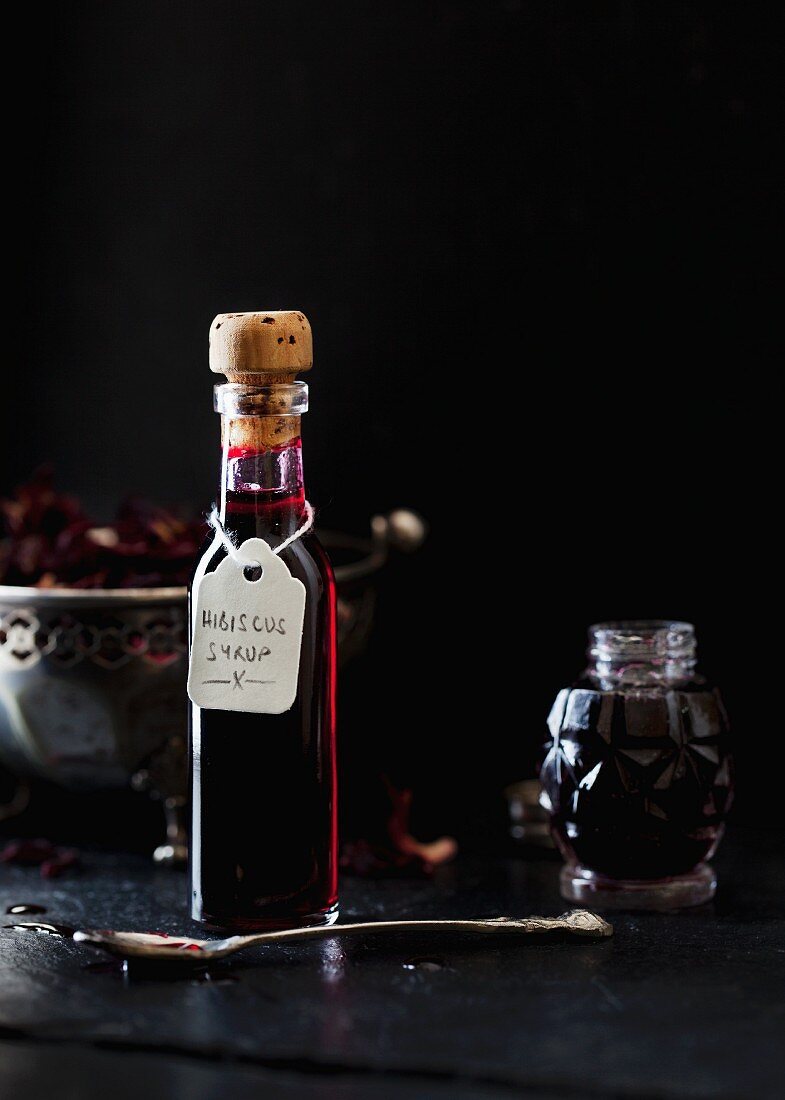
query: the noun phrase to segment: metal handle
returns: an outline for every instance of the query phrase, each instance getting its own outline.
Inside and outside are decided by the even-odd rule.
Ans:
[[[590,938],[603,938],[613,935],[613,927],[597,915],[585,910],[575,910],[554,918],[531,917],[518,919],[507,917],[485,919],[372,921],[347,924],[340,924],[267,932],[251,935],[230,937],[220,943],[233,949],[289,940],[303,940],[357,933],[420,931],[450,931],[486,934],[497,933],[538,934],[559,931]]]

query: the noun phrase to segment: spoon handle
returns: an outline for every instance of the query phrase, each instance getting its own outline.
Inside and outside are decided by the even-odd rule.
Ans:
[[[558,931],[589,938],[603,938],[613,935],[613,927],[598,916],[585,910],[575,910],[554,918],[531,917],[519,919],[506,917],[484,919],[428,920],[402,920],[374,921],[288,929],[227,938],[222,943],[233,950],[251,946],[290,940],[301,940],[340,936],[351,933],[367,933],[421,931],[523,934],[530,933],[539,934]]]

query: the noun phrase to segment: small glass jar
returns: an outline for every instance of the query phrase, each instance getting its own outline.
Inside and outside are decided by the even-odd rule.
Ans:
[[[548,720],[551,740],[541,774],[543,806],[550,812],[553,835],[566,860],[560,879],[562,896],[571,901],[609,907],[664,909],[700,904],[714,896],[717,878],[708,863],[722,835],[724,818],[732,798],[732,767],[729,753],[727,718],[718,692],[695,673],[696,642],[693,625],[680,621],[603,622],[590,628],[589,666],[579,682],[559,692]]]

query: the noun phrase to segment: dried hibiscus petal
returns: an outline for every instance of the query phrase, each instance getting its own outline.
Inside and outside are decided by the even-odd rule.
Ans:
[[[410,822],[413,794],[410,789],[396,787],[387,776],[381,776],[389,802],[382,820],[378,822],[373,835],[346,840],[342,846],[341,865],[344,869],[365,876],[428,874],[437,866],[450,860],[457,854],[458,846],[454,838],[446,836],[432,842],[420,842],[410,832]]]
[[[77,866],[80,861],[79,852],[75,849],[58,847],[44,837],[35,839],[21,839],[8,842],[0,852],[0,862],[25,866],[39,866],[43,878],[54,878]]]
[[[123,503],[113,524],[99,525],[84,510],[76,498],[55,493],[51,469],[41,468],[8,499],[0,499],[0,583],[44,587],[109,588],[157,587],[186,584],[205,530],[200,520],[182,518],[162,508],[137,498],[131,498]]]
[[[0,863],[11,863],[29,866],[41,864],[55,855],[55,846],[49,841],[43,838],[14,840],[6,844],[0,853]]]
[[[48,859],[41,864],[41,875],[45,878],[56,878],[78,865],[80,861],[79,853],[74,849],[63,849],[57,848],[52,858]]]

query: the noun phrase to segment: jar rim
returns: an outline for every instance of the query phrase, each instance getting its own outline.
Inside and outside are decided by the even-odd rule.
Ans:
[[[588,656],[594,663],[594,668],[603,674],[612,673],[632,680],[638,677],[670,677],[692,672],[695,666],[696,638],[693,623],[677,620],[641,620],[609,621],[590,626]]]
[[[617,635],[623,638],[630,638],[642,635],[655,635],[663,632],[685,634],[695,634],[694,626],[691,622],[677,620],[641,619],[639,620],[612,620],[595,623],[589,627],[589,635],[594,636],[607,633]]]

